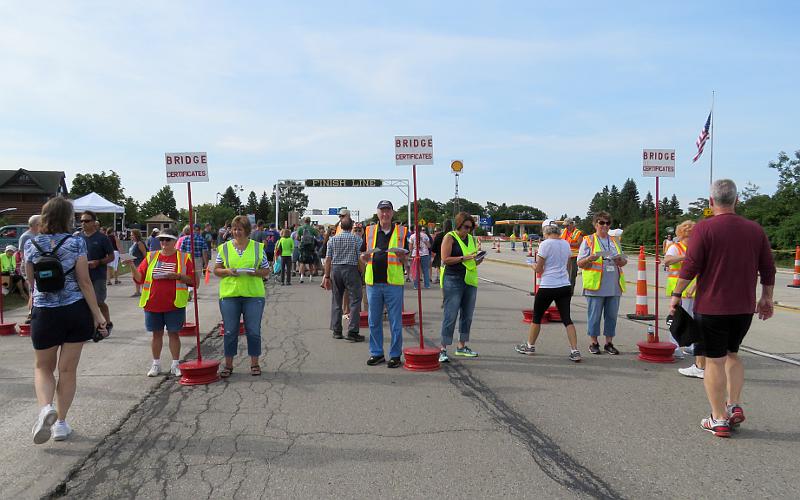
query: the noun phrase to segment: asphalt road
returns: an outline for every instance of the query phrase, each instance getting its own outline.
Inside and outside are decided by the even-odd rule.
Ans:
[[[36,447],[29,443],[29,426],[35,411],[30,380],[17,375],[14,397],[1,390],[5,409],[12,398],[17,406],[4,412],[20,416],[2,437],[13,441],[1,455],[4,462],[25,465],[0,477],[1,496],[36,497],[51,488],[55,495],[73,498],[156,498],[236,496],[241,498],[426,497],[454,494],[482,497],[623,498],[751,496],[797,498],[800,422],[788,416],[797,414],[799,366],[744,353],[748,381],[744,396],[748,421],[732,440],[717,439],[699,429],[699,419],[709,411],[700,380],[679,377],[675,365],[655,365],[637,361],[635,343],[644,336],[644,325],[620,319],[616,344],[624,354],[592,356],[585,351],[585,304],[576,296],[572,306],[584,359],[581,364],[570,364],[563,326],[545,325],[535,357],[520,356],[512,348],[527,334],[520,310],[530,306],[528,272],[517,266],[488,262],[480,267],[481,282],[470,344],[481,356],[475,360],[455,360],[438,372],[421,373],[366,366],[368,346],[332,339],[327,329],[329,296],[316,283],[269,288],[264,325],[264,376],[250,377],[244,356],[231,379],[202,387],[183,387],[168,379],[155,382],[142,376],[148,357],[143,339],[115,352],[105,346],[105,386],[89,387],[89,373],[82,372],[76,406],[86,413],[75,418],[75,440]],[[437,342],[441,319],[439,290],[423,290],[424,330],[429,343]],[[221,339],[210,335],[202,349],[211,356],[221,353]],[[208,318],[217,315],[210,293],[200,301]],[[406,287],[407,309],[416,310],[416,292]],[[405,329],[406,346],[418,343],[416,328]],[[49,465],[52,475],[29,467],[38,463]],[[100,424],[93,429],[87,420],[97,410]]]

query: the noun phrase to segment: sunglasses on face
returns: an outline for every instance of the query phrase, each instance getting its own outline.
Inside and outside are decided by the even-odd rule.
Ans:
[[[603,226],[610,225],[610,221],[599,220],[598,222],[597,220],[597,224]]]
[[[160,237],[157,239],[161,242],[169,242],[174,241],[172,238],[164,237]]]

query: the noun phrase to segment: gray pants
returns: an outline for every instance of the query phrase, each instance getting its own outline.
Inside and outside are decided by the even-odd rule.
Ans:
[[[330,329],[334,332],[342,333],[343,296],[346,289],[349,296],[349,318],[348,332],[358,333],[360,317],[362,295],[361,276],[357,266],[353,265],[333,265],[331,275],[332,300],[331,313],[331,322]]]
[[[574,289],[575,287],[578,268],[577,263],[577,256],[570,256],[567,262],[567,270],[569,277],[570,282],[572,294],[574,294]]]

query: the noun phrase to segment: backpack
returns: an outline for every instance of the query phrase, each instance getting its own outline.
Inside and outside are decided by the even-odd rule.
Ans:
[[[311,229],[307,228],[303,232],[300,242],[302,248],[312,250],[316,247],[316,240],[313,234]]]
[[[60,291],[64,288],[66,275],[75,270],[74,266],[65,272],[60,260],[57,255],[58,250],[71,236],[67,236],[60,241],[52,250],[46,252],[36,243],[35,239],[30,240],[32,243],[40,253],[40,254],[33,263],[34,277],[37,291],[52,293]]]

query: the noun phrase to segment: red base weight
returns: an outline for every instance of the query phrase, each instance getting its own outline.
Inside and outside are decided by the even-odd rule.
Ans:
[[[523,316],[523,322],[528,324],[532,323],[533,315],[533,310],[531,309],[524,309],[522,310]]]
[[[20,324],[19,327],[19,334],[20,336],[29,337],[31,334],[31,325],[29,324]]]
[[[179,333],[179,336],[195,336],[195,323],[185,322],[182,328]]]
[[[362,328],[368,328],[369,326],[369,321],[368,312],[364,311],[361,311],[360,314],[359,322],[359,326]]]
[[[406,370],[413,371],[435,371],[440,369],[439,356],[439,350],[434,348],[430,348],[410,347],[403,350],[405,361],[403,366]]]
[[[0,335],[4,336],[13,335],[17,333],[16,330],[16,323],[0,323]]]
[[[546,314],[547,318],[549,321],[560,322],[562,319],[559,312],[557,307],[553,306],[551,306],[551,307],[547,309]]]
[[[669,342],[650,342],[642,341],[637,343],[640,351],[638,358],[643,361],[655,363],[673,363],[675,360],[673,356],[675,345]]]
[[[179,365],[182,375],[180,382],[181,385],[203,385],[212,383],[218,381],[220,378],[218,374],[219,361],[206,360],[200,361],[195,360],[193,361],[188,361]]]
[[[402,315],[402,325],[405,326],[412,326],[416,324],[416,317],[415,319],[416,313],[414,312],[403,312]]]

